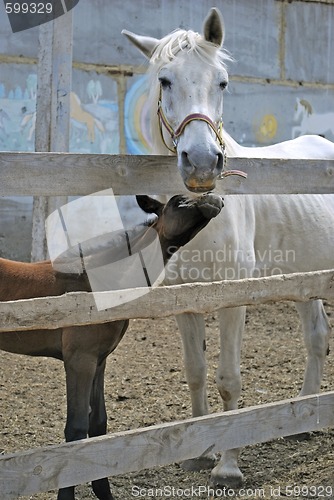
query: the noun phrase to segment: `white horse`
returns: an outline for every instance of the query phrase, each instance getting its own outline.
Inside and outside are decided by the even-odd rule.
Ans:
[[[152,134],[155,154],[177,154],[179,171],[187,188],[195,193],[214,189],[216,180],[222,171],[223,161],[222,144],[226,147],[227,156],[279,158],[334,158],[334,144],[318,136],[306,136],[272,146],[257,148],[245,148],[236,143],[221,126],[223,107],[223,91],[229,81],[225,63],[229,58],[223,50],[224,28],[221,14],[212,8],[204,22],[203,35],[191,31],[177,30],[160,40],[127,32],[123,32],[150,60],[151,87],[150,92]],[[277,273],[310,271],[333,268],[334,222],[334,196],[302,195],[258,196],[226,196],[224,211],[176,257],[169,267],[170,283],[220,279],[226,277],[242,278]],[[241,389],[240,364],[240,349],[245,320],[245,306],[219,310],[221,349],[216,379],[225,410],[236,409]],[[193,417],[208,413],[206,387],[205,326],[202,315],[190,313],[177,316],[177,322],[182,335],[186,375],[191,395]],[[295,304],[301,318],[308,358],[301,395],[319,392],[329,339],[330,328],[321,300]],[[212,472],[212,482],[236,487],[241,484],[243,477],[238,465],[238,450],[234,449],[224,453]],[[193,461],[186,461],[192,466],[197,464]]]

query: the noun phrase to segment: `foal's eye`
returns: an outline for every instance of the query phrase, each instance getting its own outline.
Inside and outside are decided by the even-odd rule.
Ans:
[[[160,83],[163,89],[171,88],[171,81],[164,77],[160,77],[159,80]]]
[[[227,81],[221,81],[219,85],[222,90],[223,90],[227,87],[228,83]]]

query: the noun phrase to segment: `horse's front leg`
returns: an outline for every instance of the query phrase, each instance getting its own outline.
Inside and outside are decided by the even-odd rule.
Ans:
[[[186,377],[190,392],[192,407],[192,416],[195,417],[204,415],[208,413],[208,403],[206,385],[207,369],[206,362],[205,325],[203,316],[201,314],[189,313],[184,313],[175,317],[180,331],[183,345],[184,362]],[[212,468],[214,464],[214,456],[203,456],[195,459],[190,459],[183,462],[182,467],[186,470],[199,470],[207,468]]]
[[[184,362],[186,377],[190,392],[192,408],[192,417],[204,415],[208,413],[208,403],[206,387],[206,383],[207,369],[206,362],[205,325],[203,315],[192,313],[184,313],[175,317],[181,334],[183,348]]]
[[[323,374],[323,370],[326,357],[329,347],[329,337],[331,329],[323,304],[321,300],[315,300],[304,303],[295,303],[301,319],[304,336],[304,340],[307,352],[307,360],[303,385],[300,394],[300,396],[319,393]]]
[[[241,344],[245,321],[246,307],[223,309],[219,311],[221,343],[221,347],[216,379],[218,389],[223,400],[224,410],[232,410],[237,408],[241,390],[240,359]],[[241,486],[243,480],[243,476],[238,466],[239,449],[232,449],[222,453],[221,460],[213,470],[211,476],[213,485],[225,486],[233,488],[237,488]]]

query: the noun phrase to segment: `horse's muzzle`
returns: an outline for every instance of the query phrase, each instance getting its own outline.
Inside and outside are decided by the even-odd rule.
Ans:
[[[184,150],[179,156],[178,167],[185,185],[189,191],[200,193],[211,191],[215,188],[217,178],[221,175],[224,163],[223,153],[216,147],[214,151],[196,152],[189,153]]]
[[[187,189],[192,192],[199,193],[206,193],[212,191],[215,187],[215,182],[207,182],[202,184],[200,183],[196,180],[191,179],[187,181],[183,181]]]

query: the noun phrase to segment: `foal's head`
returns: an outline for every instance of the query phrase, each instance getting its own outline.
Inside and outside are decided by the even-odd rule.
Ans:
[[[127,31],[123,31],[130,41],[150,59],[151,67],[151,88],[150,92],[152,136],[156,153],[165,154],[170,151],[178,155],[178,166],[185,185],[190,191],[205,192],[214,189],[217,177],[222,173],[223,163],[223,146],[221,135],[223,104],[223,90],[227,87],[228,79],[225,62],[229,57],[223,52],[224,26],[219,10],[212,8],[205,20],[202,35],[192,31],[178,30],[159,40],[151,37],[139,36]]]
[[[61,273],[84,276],[88,271],[104,267],[103,278],[110,272],[112,281],[114,278],[112,272],[115,268],[105,267],[118,262],[120,263],[115,267],[121,268],[122,259],[128,262],[128,257],[142,251],[147,247],[151,248],[145,255],[156,262],[159,273],[163,270],[159,263],[166,263],[172,254],[195,237],[197,233],[207,225],[211,219],[219,214],[223,206],[223,199],[218,195],[210,193],[201,195],[195,199],[189,199],[181,195],[175,195],[165,204],[148,196],[140,195],[136,196],[138,205],[147,213],[158,215],[156,219],[146,224],[139,224],[128,230],[117,230],[101,234],[71,247],[54,259],[52,263],[54,269]],[[112,289],[117,289],[117,281],[114,280]],[[98,283],[93,290],[98,291]]]
[[[223,206],[223,201],[221,197],[215,194],[209,193],[192,200],[180,195],[175,195],[165,204],[147,196],[137,196],[137,203],[146,213],[154,213],[159,216],[152,226],[158,234],[163,255],[164,261],[168,260],[174,252],[194,238],[198,232],[202,230],[209,222],[213,218],[219,214]]]

